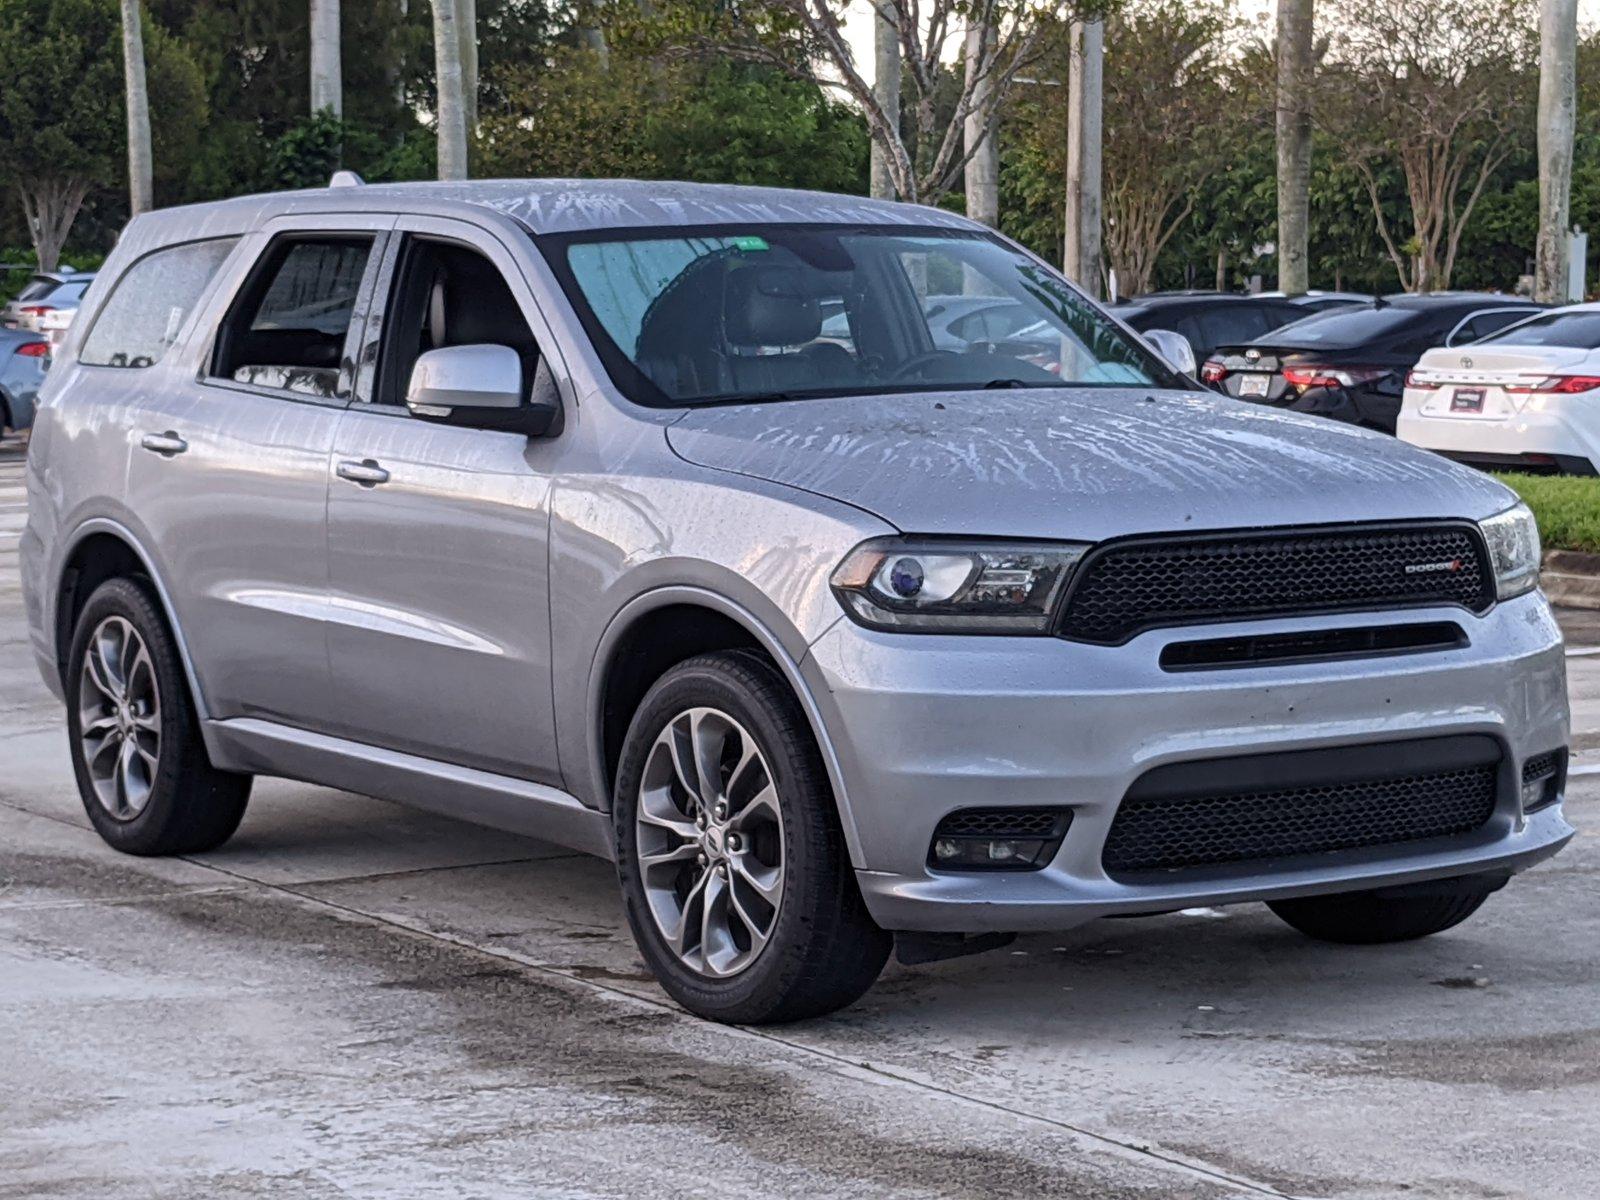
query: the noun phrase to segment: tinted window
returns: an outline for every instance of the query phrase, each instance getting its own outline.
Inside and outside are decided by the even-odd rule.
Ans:
[[[995,239],[958,232],[917,232],[898,227],[834,229],[763,225],[723,231],[663,230],[542,241],[619,388],[640,403],[671,404],[935,389],[959,390],[1003,386],[1177,386],[1177,379],[1146,347],[1125,335],[1054,272]],[[924,315],[930,297],[993,299],[1004,345],[938,345]],[[824,327],[834,306],[847,315]],[[848,343],[839,337],[842,327],[853,333]]]
[[[57,281],[47,276],[33,276],[16,298],[20,301],[27,301],[36,300],[46,295],[57,286]]]
[[[1523,345],[1539,345],[1581,349],[1600,349],[1600,310],[1556,313],[1541,316],[1503,330],[1484,340],[1488,343]]]
[[[1491,312],[1481,312],[1469,321],[1451,341],[1454,346],[1489,336],[1528,317],[1527,309],[1517,310],[1496,309]]]
[[[283,238],[273,244],[227,317],[219,337],[216,374],[236,381],[315,396],[333,397],[339,394],[342,356],[361,281],[370,255],[371,239],[363,237]]]
[[[190,312],[235,244],[235,239],[221,239],[176,246],[149,254],[132,265],[118,281],[114,291],[99,312],[81,350],[80,361],[89,365],[137,368],[158,363],[175,340]]]
[[[1273,343],[1296,347],[1353,348],[1387,336],[1398,334],[1421,322],[1421,314],[1415,309],[1389,306],[1380,308],[1337,309],[1315,315],[1284,326],[1270,335]]]
[[[1238,344],[1252,340],[1274,326],[1261,306],[1246,303],[1213,306],[1201,312],[1200,325],[1205,343],[1210,347]]]

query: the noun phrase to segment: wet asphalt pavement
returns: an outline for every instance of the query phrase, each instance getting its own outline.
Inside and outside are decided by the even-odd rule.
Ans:
[[[127,1197],[1004,1196],[1592,1197],[1600,1191],[1600,859],[1591,836],[1519,879],[1458,930],[1409,946],[1357,949],[1311,944],[1257,905],[1096,924],[1064,935],[1027,936],[1007,951],[912,970],[893,966],[863,1003],[828,1020],[755,1033],[709,1025],[676,1011],[645,974],[623,924],[608,866],[536,843],[308,785],[262,780],[240,833],[221,851],[188,860],[140,860],[113,854],[89,830],[70,777],[61,713],[36,676],[26,648],[14,562],[21,521],[20,460],[11,441],[0,447],[0,824],[0,1197]],[[1577,763],[1568,813],[1581,828],[1600,821],[1600,652],[1600,618],[1570,616]]]

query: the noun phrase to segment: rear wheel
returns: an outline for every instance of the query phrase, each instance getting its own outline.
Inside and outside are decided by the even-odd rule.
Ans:
[[[1500,885],[1501,881],[1446,880],[1412,896],[1365,892],[1272,901],[1267,906],[1280,918],[1302,933],[1319,940],[1345,944],[1379,944],[1413,940],[1449,929],[1469,918]]]
[[[231,836],[244,816],[252,777],[217,770],[207,757],[177,651],[160,612],[144,588],[130,579],[109,580],[94,591],[79,616],[67,666],[68,722],[74,770],[87,815],[101,837],[114,848],[132,855],[192,854],[214,848]]]
[[[619,765],[615,806],[618,869],[630,925],[644,958],[670,995],[689,1010],[708,1019],[741,1023],[782,1022],[819,1015],[850,1004],[872,985],[887,957],[893,941],[868,916],[848,861],[828,782],[809,728],[787,684],[768,661],[754,652],[734,651],[696,657],[673,668],[647,694],[630,726]]]

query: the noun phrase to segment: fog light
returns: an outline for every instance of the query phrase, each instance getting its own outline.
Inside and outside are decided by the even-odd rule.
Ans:
[[[939,870],[1025,870],[1046,867],[1059,849],[1072,817],[1068,809],[969,809],[950,814],[941,821],[930,846],[929,865]]]
[[[1559,797],[1566,758],[1564,749],[1530,757],[1524,764],[1521,779],[1521,803],[1524,814],[1536,811],[1555,802]]]

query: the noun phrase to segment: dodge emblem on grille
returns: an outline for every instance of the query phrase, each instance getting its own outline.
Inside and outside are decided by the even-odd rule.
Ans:
[[[1410,564],[1405,567],[1405,573],[1409,575],[1426,574],[1448,572],[1452,573],[1460,571],[1464,564],[1459,558],[1452,560],[1419,564]]]

